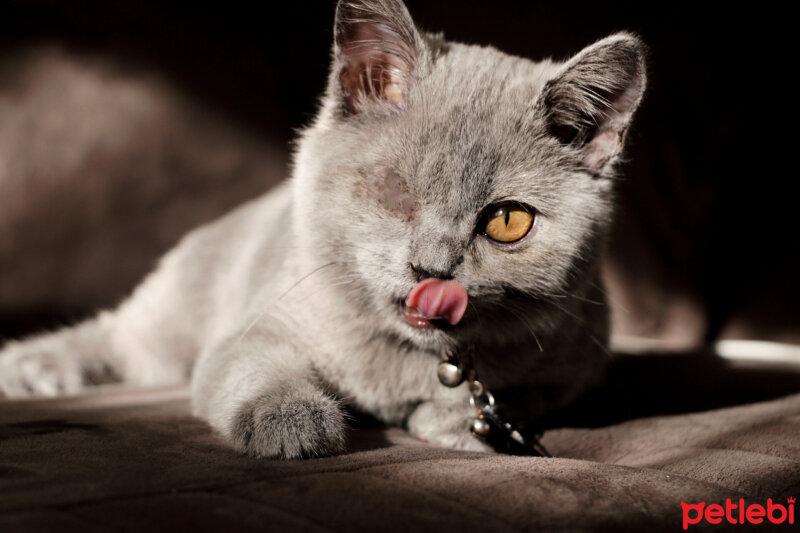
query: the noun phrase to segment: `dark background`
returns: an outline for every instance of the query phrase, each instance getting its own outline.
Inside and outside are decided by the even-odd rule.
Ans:
[[[622,206],[611,247],[612,296],[617,310],[616,331],[665,338],[680,346],[723,336],[800,341],[800,315],[794,302],[800,295],[796,263],[800,246],[794,203],[795,118],[793,16],[758,5],[748,8],[630,2],[513,2],[408,0],[410,11],[422,28],[444,32],[449,39],[495,46],[507,52],[532,58],[565,58],[593,41],[621,28],[639,33],[650,47],[648,93],[630,138],[628,158],[620,188]],[[242,2],[87,1],[67,2],[17,1],[0,3],[0,95],[13,93],[17,68],[21,71],[32,50],[45,46],[74,61],[100,58],[125,80],[158,79],[177,102],[191,102],[175,121],[195,120],[240,148],[244,171],[209,177],[182,159],[158,174],[165,192],[159,201],[139,194],[135,177],[124,180],[123,192],[72,194],[84,178],[76,174],[64,179],[72,184],[40,206],[31,192],[24,211],[0,232],[0,338],[78,319],[98,306],[116,303],[185,230],[266,189],[284,174],[293,132],[310,120],[326,80],[334,2],[278,2],[255,5]],[[132,143],[108,173],[112,183],[119,167],[154,156],[144,145]],[[26,180],[26,171],[4,175],[0,166],[0,195],[10,180]],[[95,204],[112,205],[76,226],[74,222]],[[166,137],[191,144],[198,127],[189,134],[174,132]],[[23,99],[29,121],[36,125],[36,106]],[[117,231],[122,215],[141,221]],[[91,271],[92,275],[64,278],[66,272]],[[94,248],[108,250],[94,255],[75,252]],[[6,156],[25,163],[23,151]],[[135,240],[137,256],[124,255]],[[82,148],[89,155],[94,149],[90,142]],[[95,237],[98,224],[107,230]],[[259,155],[271,150],[269,162]]]

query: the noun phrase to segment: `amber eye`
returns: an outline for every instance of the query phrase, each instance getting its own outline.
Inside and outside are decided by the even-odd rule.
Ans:
[[[534,216],[530,210],[518,204],[507,204],[490,208],[485,219],[485,225],[484,234],[491,239],[500,243],[513,243],[525,237],[530,231],[534,221]]]

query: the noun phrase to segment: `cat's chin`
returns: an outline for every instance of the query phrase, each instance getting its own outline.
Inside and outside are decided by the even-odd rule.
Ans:
[[[446,320],[439,318],[430,318],[426,317],[416,308],[404,306],[402,312],[404,319],[408,325],[417,330],[425,330],[433,328],[437,328],[441,329],[447,327],[448,325]]]
[[[453,341],[452,337],[441,331],[434,328],[422,330],[412,328],[409,326],[404,336],[405,340],[421,350],[434,352],[438,354],[442,348],[453,345]]]
[[[453,345],[454,339],[455,327],[450,325],[445,319],[428,319],[420,315],[418,311],[408,307],[400,300],[395,307],[397,312],[391,321],[391,328],[396,335],[420,349],[425,350],[439,351],[442,347]]]

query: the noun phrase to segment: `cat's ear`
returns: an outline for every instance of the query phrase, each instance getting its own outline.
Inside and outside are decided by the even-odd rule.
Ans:
[[[637,37],[626,33],[617,33],[588,47],[562,66],[557,75],[545,85],[540,102],[544,106],[549,134],[557,138],[561,143],[574,146],[582,151],[583,163],[589,170],[599,173],[618,156],[624,145],[625,135],[633,115],[642,98],[646,82],[645,47]]]
[[[408,90],[419,59],[422,40],[407,9],[401,0],[340,0],[336,9],[334,57],[334,73],[337,92],[342,99],[345,111],[350,114],[356,114],[372,109],[400,109],[405,106]]]

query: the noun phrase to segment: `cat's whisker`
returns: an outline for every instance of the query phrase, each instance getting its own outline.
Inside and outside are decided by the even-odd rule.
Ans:
[[[577,315],[576,315],[565,308],[552,301],[544,301],[547,303],[551,304],[559,310],[575,320],[581,325],[584,326],[588,325],[586,319]],[[610,351],[606,345],[597,339],[594,335],[589,332],[589,328],[586,328],[586,333],[592,342],[602,349],[608,356],[612,355]]]
[[[324,288],[314,292],[297,301],[299,302],[304,302],[316,296],[319,292],[325,288],[331,288],[351,284],[356,282],[359,279],[354,277],[351,279],[337,281],[333,280],[336,282],[326,285]]]
[[[482,318],[479,312],[477,307],[474,304],[474,303],[469,300],[467,302],[468,306],[472,308],[474,311],[479,323],[479,329],[482,330],[483,328],[483,323]]]
[[[333,261],[316,268],[307,274],[302,277],[288,288],[288,289],[277,298],[278,301],[282,300],[286,295],[294,289],[301,283],[309,278],[315,274],[325,269],[340,263]]]
[[[540,340],[536,334],[532,325],[526,320],[524,316],[524,312],[521,314],[519,309],[515,309],[514,305],[507,305],[506,307],[511,314],[515,316],[527,329],[534,339],[541,353],[544,353],[544,350]]]
[[[574,319],[579,321],[581,323],[585,323],[585,320],[563,306],[554,301],[548,300],[540,300],[544,303],[551,305],[563,313]]]
[[[257,315],[247,326],[242,333],[237,339],[235,343],[237,346],[243,340],[252,329],[264,316],[267,312],[266,309],[257,314]]]
[[[620,298],[614,297],[609,293],[607,289],[600,284],[593,282],[592,281],[591,286],[597,289],[604,295],[606,299],[614,305],[614,307],[618,309],[628,315],[632,314],[631,313],[630,309],[622,303]]]
[[[525,293],[534,297],[543,296],[546,298],[550,298],[559,299],[565,300],[572,299],[591,304],[596,305],[604,305],[604,302],[598,301],[593,300],[579,295],[570,293],[554,294],[547,293],[543,292],[534,291],[530,291]],[[546,299],[541,301],[547,301]]]

